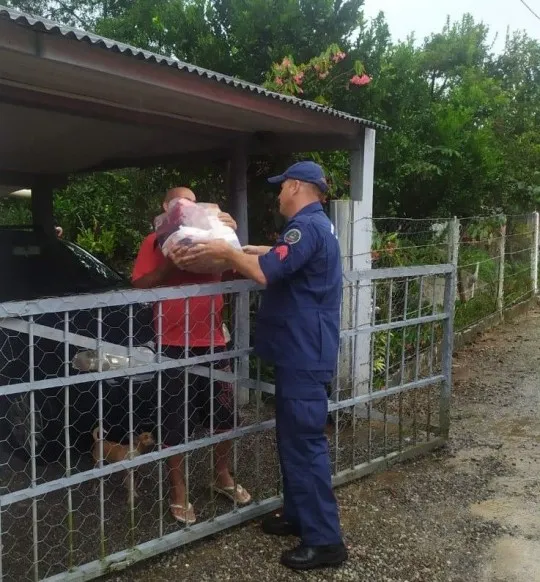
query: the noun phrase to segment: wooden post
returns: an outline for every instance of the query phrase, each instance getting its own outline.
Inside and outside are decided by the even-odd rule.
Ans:
[[[233,149],[230,166],[229,183],[232,214],[237,223],[237,234],[241,244],[244,245],[248,243],[247,173],[248,156],[245,144],[239,142]],[[250,342],[250,327],[249,292],[238,294],[236,302],[237,315],[236,319],[238,327],[235,331],[234,336],[237,349],[249,348]],[[239,361],[238,371],[240,387],[243,379],[249,379],[249,356],[242,356]],[[245,388],[239,388],[237,397],[239,405],[243,406],[249,403],[249,390]]]
[[[459,253],[460,231],[460,221],[455,215],[449,224],[448,243],[448,262],[454,265],[456,272],[458,267],[459,259]]]
[[[539,243],[539,214],[537,211],[532,214],[533,232],[532,242],[531,263],[531,277],[532,291],[535,296],[538,294],[538,265]]]
[[[506,237],[506,217],[504,217],[504,221],[500,228],[499,258],[499,271],[497,297],[497,311],[502,319],[504,312],[504,279],[505,259]]]
[[[234,149],[230,165],[229,188],[230,188],[231,206],[233,218],[237,221],[237,235],[242,245],[248,244],[248,212],[247,189],[247,171],[248,157],[246,148],[243,143],[237,143]]]

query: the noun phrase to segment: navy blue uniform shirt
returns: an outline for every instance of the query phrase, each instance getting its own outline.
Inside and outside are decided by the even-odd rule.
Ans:
[[[336,370],[340,328],[340,314],[342,294],[342,270],[339,246],[334,227],[319,202],[307,206],[290,219],[273,248],[259,259],[260,266],[267,280],[267,287],[264,293],[257,320],[255,344],[255,353],[262,359],[279,367],[310,370]]]

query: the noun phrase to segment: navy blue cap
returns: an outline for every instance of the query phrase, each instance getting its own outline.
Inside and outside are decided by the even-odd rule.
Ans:
[[[328,186],[323,169],[317,164],[311,161],[302,161],[290,166],[283,174],[268,178],[268,183],[281,183],[288,179],[298,180],[304,182],[315,184],[324,194],[328,191]]]

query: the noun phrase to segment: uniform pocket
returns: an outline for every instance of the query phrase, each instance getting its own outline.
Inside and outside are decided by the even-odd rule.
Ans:
[[[327,400],[313,400],[285,399],[282,403],[282,412],[285,426],[284,430],[285,434],[290,434],[297,438],[303,438],[318,437],[322,435],[325,429],[328,411],[328,405]]]
[[[337,355],[339,347],[339,321],[332,321],[333,314],[325,312],[318,312],[320,340],[320,344],[319,363],[327,363],[329,368],[334,368],[337,362]]]

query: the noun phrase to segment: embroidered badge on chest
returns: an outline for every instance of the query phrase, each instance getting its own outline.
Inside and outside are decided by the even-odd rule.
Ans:
[[[285,233],[283,240],[290,245],[292,245],[298,243],[301,239],[302,235],[299,229],[293,228]]]

